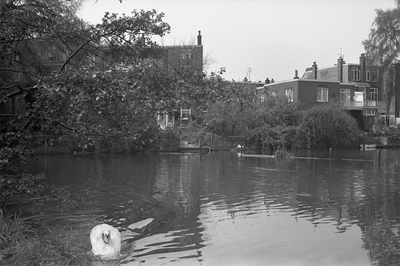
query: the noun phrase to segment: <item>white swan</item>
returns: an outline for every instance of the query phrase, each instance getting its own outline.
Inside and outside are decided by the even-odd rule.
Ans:
[[[121,250],[121,235],[119,230],[107,224],[101,224],[94,227],[91,231],[90,235],[90,239],[92,246],[92,251],[94,255],[98,255],[104,258],[110,258],[117,257]]]

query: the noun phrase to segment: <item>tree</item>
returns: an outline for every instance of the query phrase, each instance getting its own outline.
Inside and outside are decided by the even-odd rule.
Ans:
[[[349,147],[356,141],[360,134],[356,120],[349,114],[342,110],[340,105],[331,104],[329,105],[319,105],[310,109],[305,112],[301,127],[303,133],[304,133],[307,144],[309,148],[328,147]],[[329,120],[329,123],[325,122]]]
[[[2,47],[3,66],[8,66],[0,69],[1,74],[15,72],[23,74],[28,82],[22,84],[11,77],[3,78],[1,83],[2,101],[3,106],[12,106],[17,96],[24,96],[29,104],[23,107],[28,109],[16,113],[5,107],[1,115],[5,125],[2,129],[7,137],[2,146],[11,146],[21,136],[30,136],[32,132],[50,133],[62,134],[66,131],[82,136],[82,132],[93,135],[110,131],[114,124],[110,123],[111,115],[118,116],[117,111],[122,105],[107,105],[110,116],[101,120],[94,118],[93,110],[83,105],[101,96],[92,93],[86,86],[96,86],[95,91],[105,87],[115,88],[114,84],[118,84],[118,90],[111,92],[117,94],[135,86],[143,91],[151,86],[154,94],[155,84],[161,81],[153,77],[165,79],[148,65],[141,63],[141,51],[148,48],[156,51],[157,45],[150,40],[152,35],[162,35],[169,31],[169,25],[162,21],[163,13],[159,14],[155,11],[133,11],[131,16],[120,16],[106,13],[102,23],[94,26],[83,23],[74,15],[81,1],[61,1],[33,0],[31,1],[7,1],[3,3],[1,18],[5,25],[0,32],[0,39]],[[39,50],[50,43],[56,43],[66,58],[54,72],[49,71],[39,71],[42,65],[50,63],[42,58]],[[92,62],[93,57],[101,58],[102,62],[101,66]],[[135,71],[128,80],[121,75],[131,71]],[[71,105],[81,108],[79,113],[71,112]],[[84,117],[91,117],[85,120],[85,125],[78,123]],[[99,70],[105,70],[107,74],[101,76]],[[153,103],[154,107],[158,98],[154,97]],[[127,61],[135,67],[127,66]],[[136,109],[136,114],[142,113]],[[31,52],[24,52],[29,48]],[[83,96],[77,99],[76,95]],[[139,98],[134,101],[143,101]],[[66,71],[67,66],[71,67]]]
[[[30,148],[37,144],[66,142],[97,146],[106,145],[122,150],[143,149],[149,147],[156,138],[157,129],[155,119],[155,115],[158,110],[171,109],[175,106],[176,86],[178,80],[169,72],[158,66],[156,61],[143,58],[143,52],[156,54],[159,46],[150,39],[154,35],[163,35],[169,31],[169,25],[163,21],[164,14],[154,11],[133,11],[130,16],[111,14],[105,14],[102,23],[95,25],[90,25],[77,18],[75,13],[81,1],[53,0],[8,0],[0,2],[0,59],[0,128],[1,132],[0,145],[0,195],[12,195],[8,192],[22,193],[28,189],[21,190],[17,182],[7,182],[12,179],[23,180],[16,164],[25,162],[30,156]],[[57,55],[61,54],[61,61],[51,61],[53,48]],[[16,184],[13,189],[2,184]]]
[[[229,136],[240,136],[242,141],[246,142],[246,146],[261,144],[263,150],[274,151],[278,149],[290,148],[294,143],[294,138],[297,128],[297,115],[298,105],[287,101],[287,97],[266,97],[262,102],[258,98],[254,86],[247,84],[227,84],[224,89],[224,96],[218,101],[211,105],[207,113],[207,122],[210,127],[214,128],[214,131],[222,135]]]
[[[250,86],[247,84],[237,84],[224,81],[216,81],[221,83],[216,90],[212,91],[213,96],[213,100],[208,103],[206,122],[210,128],[212,128],[214,132],[222,136],[235,136],[243,134],[243,130],[244,112],[251,112],[252,104],[248,105],[254,100],[254,86]]]
[[[274,96],[276,97],[268,96],[262,102],[255,101],[253,105],[255,106],[255,112],[246,114],[247,120],[252,122],[247,127],[249,131],[247,133],[247,138],[253,140],[254,143],[261,143],[262,149],[270,152],[273,151],[285,149],[289,149],[296,143],[297,121],[299,104],[289,102],[287,96]]]
[[[371,29],[368,39],[363,42],[364,47],[366,51],[371,65],[376,65],[380,66],[379,76],[385,92],[384,94],[386,103],[386,112],[389,113],[390,106],[392,98],[394,95],[394,68],[393,63],[396,63],[400,52],[399,29],[400,31],[400,0],[396,0],[397,5],[395,8],[386,10],[377,9],[375,19],[373,23],[374,28]]]

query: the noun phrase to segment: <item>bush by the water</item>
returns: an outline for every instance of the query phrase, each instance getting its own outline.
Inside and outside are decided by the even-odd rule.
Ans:
[[[326,105],[319,105],[310,109],[305,113],[302,124],[302,131],[307,142],[307,146],[311,148],[324,147],[349,147],[354,144],[361,134],[355,119],[338,105],[332,104]]]

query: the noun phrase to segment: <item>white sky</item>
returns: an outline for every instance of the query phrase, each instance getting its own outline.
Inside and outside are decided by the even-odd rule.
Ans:
[[[364,52],[362,41],[368,38],[369,32],[376,14],[375,9],[393,9],[396,5],[395,0],[123,0],[121,4],[118,0],[97,0],[86,0],[80,12],[81,17],[85,20],[94,24],[100,22],[105,12],[116,13],[128,15],[134,9],[153,10],[165,13],[164,21],[170,24],[172,32],[161,40],[155,39],[159,44],[170,45],[186,43],[196,43],[197,32],[201,29],[204,50],[204,54],[213,58],[217,61],[208,68],[208,72],[217,70],[221,67],[226,67],[227,72],[223,76],[228,80],[242,80],[251,68],[250,81],[264,81],[267,77],[276,81],[292,79],[296,69],[302,75],[307,67],[311,66],[315,60],[319,68],[334,65],[341,50],[347,63],[358,63],[360,54]]]

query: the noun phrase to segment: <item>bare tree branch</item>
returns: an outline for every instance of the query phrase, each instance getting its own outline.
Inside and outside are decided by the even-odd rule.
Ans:
[[[87,45],[91,42],[92,42],[92,39],[90,39],[88,40],[82,44],[70,55],[60,68],[58,72],[58,74],[62,72],[66,66],[72,59],[75,55]]]
[[[43,117],[31,116],[26,115],[22,116],[13,114],[0,114],[0,118],[17,118],[21,117],[22,118],[35,119],[49,121],[62,127],[71,131],[75,131],[76,130],[72,128],[68,126],[67,126],[60,122],[52,120],[48,118]]]
[[[44,81],[44,79],[43,78],[36,75],[32,73],[21,70],[16,69],[4,68],[0,68],[0,72],[3,71],[13,72],[18,73],[22,73],[35,78],[39,80]]]

